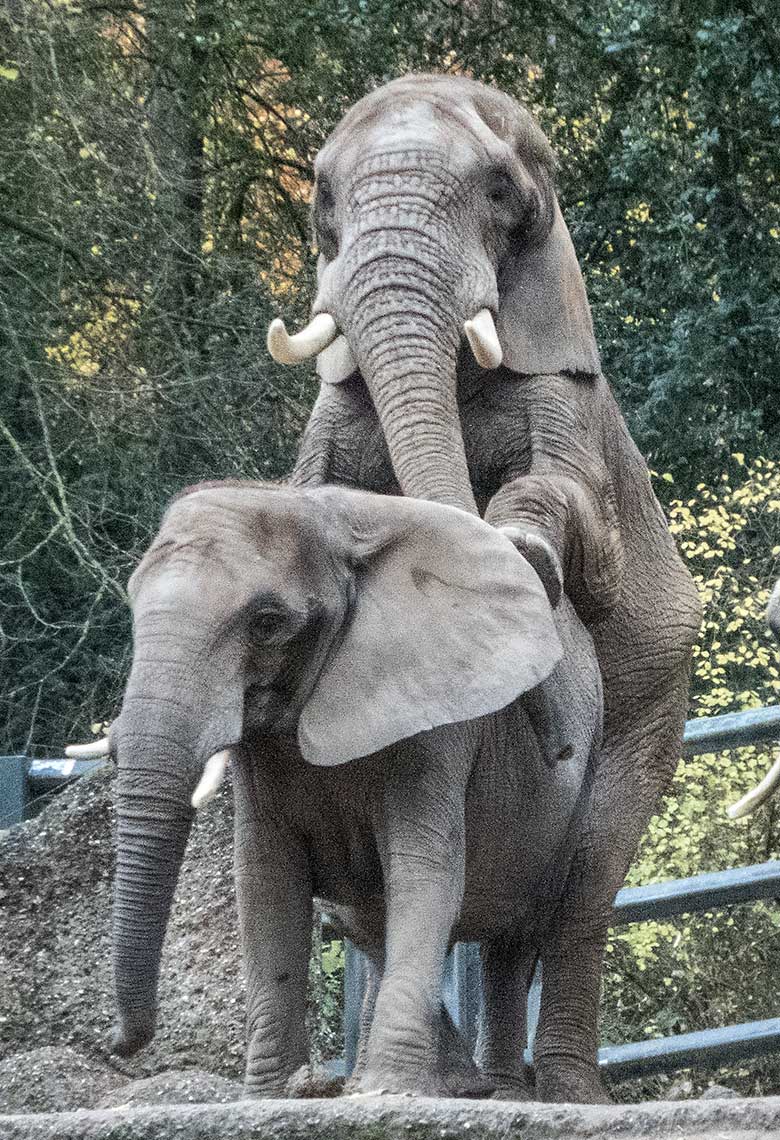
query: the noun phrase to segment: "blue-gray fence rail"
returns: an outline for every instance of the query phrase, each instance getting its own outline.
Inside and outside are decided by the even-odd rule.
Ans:
[[[601,1070],[619,1079],[689,1067],[718,1066],[780,1050],[780,1017],[621,1045],[606,1045],[598,1051]],[[615,925],[668,918],[672,916],[780,896],[780,860],[763,864],[621,890],[615,899]],[[745,712],[687,721],[683,752],[689,756],[780,739],[780,705]],[[478,946],[459,943],[448,958],[442,997],[454,1021],[472,1044],[476,1041],[481,997]],[[346,955],[345,1000],[345,1070],[350,1072],[354,1064],[359,1028],[359,1016],[367,965],[357,949],[348,945]],[[529,993],[527,1058],[530,1062],[539,1013],[542,979],[538,970]]]

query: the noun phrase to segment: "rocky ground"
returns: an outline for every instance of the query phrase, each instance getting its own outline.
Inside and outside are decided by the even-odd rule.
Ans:
[[[115,1112],[137,1120],[144,1136],[146,1106],[184,1105],[209,1103],[214,1111],[199,1123],[219,1131],[225,1123],[216,1106],[241,1099],[244,1046],[244,997],[232,880],[232,793],[228,786],[196,819],[179,882],[161,965],[159,1029],[153,1043],[134,1058],[124,1061],[108,1053],[112,1008],[109,932],[113,847],[112,771],[107,769],[79,781],[56,798],[36,819],[6,832],[0,844],[0,1114],[62,1114],[84,1109],[107,1110],[107,1115],[90,1117],[96,1135],[114,1135]],[[40,1115],[41,1136],[81,1135],[79,1125],[62,1116],[62,1130]],[[261,1121],[246,1109],[246,1126],[253,1135],[275,1134],[278,1112]],[[473,1108],[475,1129],[495,1120],[486,1109]],[[694,1087],[679,1093],[669,1083],[654,1095],[691,1097]],[[721,1106],[731,1090],[714,1088],[710,1092]],[[309,1118],[294,1114],[287,1123],[294,1131]],[[167,1135],[156,1130],[155,1117],[149,1117],[150,1136]],[[334,1088],[317,1088],[320,1095],[333,1095]],[[297,1095],[313,1095],[311,1082]],[[542,1134],[552,1136],[546,1116]],[[10,1135],[0,1121],[0,1137]]]
[[[111,772],[104,770],[78,782],[55,799],[38,818],[7,832],[0,845],[0,1113],[98,1106],[118,1088],[174,1070],[207,1073],[218,1089],[218,1077],[236,1082],[242,1075],[244,1046],[244,999],[232,882],[232,794],[229,788],[196,817],[164,949],[160,988],[160,1022],[155,1041],[135,1058],[122,1062],[107,1051],[112,1012],[109,938],[111,877],[113,873]]]

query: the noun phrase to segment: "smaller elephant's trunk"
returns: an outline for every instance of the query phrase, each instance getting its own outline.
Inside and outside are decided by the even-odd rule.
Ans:
[[[113,960],[118,1022],[113,1049],[127,1056],[146,1044],[154,1034],[162,945],[193,816],[192,796],[201,785],[207,756],[240,738],[244,694],[227,669],[203,678],[204,628],[194,634],[179,611],[150,607],[148,614],[136,618],[134,662],[116,732],[118,816],[117,855],[113,911]]]
[[[162,947],[174,892],[190,829],[192,813],[184,803],[169,803],[158,815],[146,795],[124,795],[120,793],[118,835],[118,849],[113,912],[113,960],[116,1000],[119,1021],[113,1045],[115,1051],[123,1055],[132,1054],[151,1040],[155,1030],[158,980]]]

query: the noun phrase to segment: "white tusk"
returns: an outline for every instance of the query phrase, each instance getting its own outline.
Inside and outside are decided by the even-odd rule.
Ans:
[[[318,313],[303,330],[292,336],[288,334],[283,320],[276,318],[270,323],[267,338],[268,351],[277,362],[284,364],[296,364],[317,355],[330,345],[337,337],[337,327],[334,319],[329,313]]]
[[[69,745],[65,747],[65,754],[67,758],[84,759],[89,759],[106,756],[110,756],[110,744],[108,736],[102,738],[88,743],[82,744]]]
[[[199,808],[215,795],[224,779],[231,756],[230,750],[224,750],[213,754],[206,763],[202,776],[192,796],[191,803],[193,808]]]
[[[769,799],[780,783],[780,754],[766,775],[760,783],[739,800],[727,809],[728,816],[733,819],[741,818],[751,813]]]
[[[341,334],[318,356],[317,367],[321,382],[329,384],[335,384],[340,383],[357,370],[357,363],[345,336]]]
[[[483,308],[476,314],[472,320],[467,320],[464,325],[464,331],[476,359],[480,366],[486,369],[493,369],[498,367],[502,364],[503,354],[492,315],[489,309]]]

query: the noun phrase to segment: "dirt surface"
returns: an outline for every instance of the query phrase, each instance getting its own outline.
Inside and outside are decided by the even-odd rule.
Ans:
[[[127,1078],[113,1070],[97,1059],[87,1057],[68,1047],[49,1046],[15,1054],[0,1061],[0,1113],[43,1113],[58,1112],[86,1107],[103,1107],[108,1098],[108,1104],[120,1103],[107,1094],[110,1089],[115,1095],[121,1087],[127,1084]]]
[[[780,1134],[780,1099],[694,1101],[599,1108],[423,1100],[397,1097],[259,1102],[241,1100],[244,1045],[244,1000],[232,880],[232,794],[229,787],[197,817],[186,855],[164,950],[160,989],[160,1023],[155,1041],[135,1058],[123,1061],[107,1053],[112,1014],[110,955],[110,886],[113,873],[112,773],[106,770],[80,781],[56,799],[37,819],[6,832],[0,843],[0,1113],[19,1114],[0,1118],[1,1140],[164,1138],[185,1135],[192,1138],[297,1137],[426,1140],[457,1140],[460,1135],[494,1140],[610,1136],[754,1138]],[[311,1095],[308,1084],[298,1095]]]
[[[136,1057],[123,1062],[107,1053],[112,1016],[110,953],[110,887],[113,871],[111,772],[100,771],[65,790],[38,818],[8,831],[0,841],[0,1102],[29,1112],[35,1106],[24,1098],[24,1072],[31,1060],[15,1056],[34,1050],[69,1047],[74,1053],[34,1054],[33,1059],[58,1058],[64,1067],[62,1104],[90,1106],[120,1082],[150,1077],[169,1070],[196,1069],[234,1080],[242,1077],[244,1049],[244,998],[232,880],[232,791],[227,787],[196,819],[184,863],[164,949],[160,987],[160,1021],[155,1041]],[[46,1067],[38,1063],[29,1077],[29,1089],[39,1089],[40,1107],[53,1108],[58,1078],[53,1072],[48,1093],[40,1070]]]
[[[746,1100],[667,1102],[636,1106],[549,1106],[489,1101],[437,1100],[395,1097],[369,1097],[353,1099],[314,1101],[242,1101],[224,1105],[186,1105],[30,1116],[0,1117],[0,1135],[5,1140],[176,1140],[341,1140],[593,1140],[620,1136],[641,1140],[764,1140],[780,1135],[780,1097]]]
[[[130,1107],[142,1105],[221,1104],[237,1101],[245,1096],[243,1083],[197,1070],[186,1070],[178,1072],[170,1072],[127,1083],[97,1101],[94,1107],[100,1109],[116,1108],[123,1111]]]

